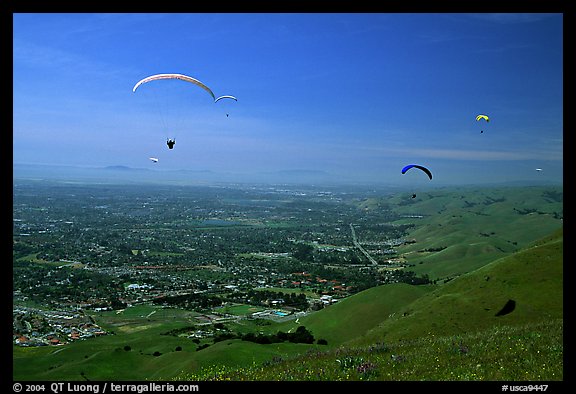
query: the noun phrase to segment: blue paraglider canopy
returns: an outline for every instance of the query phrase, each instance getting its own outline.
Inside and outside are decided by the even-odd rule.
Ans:
[[[414,164],[412,164],[405,166],[402,170],[402,174],[404,174],[409,170],[412,168],[417,168],[421,170],[427,174],[430,180],[432,179],[432,174],[430,170],[423,166]]]

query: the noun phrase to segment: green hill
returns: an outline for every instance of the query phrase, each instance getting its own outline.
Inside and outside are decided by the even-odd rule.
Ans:
[[[325,339],[329,345],[281,343],[260,344],[234,339],[214,343],[200,351],[190,339],[165,334],[170,330],[190,326],[194,313],[151,306],[136,306],[119,315],[115,311],[94,316],[100,325],[114,334],[58,347],[24,348],[13,346],[13,380],[160,380],[171,379],[194,380],[216,379],[249,380],[342,380],[357,379],[380,380],[506,379],[511,380],[562,380],[563,359],[563,271],[562,188],[523,188],[440,190],[419,193],[417,199],[396,196],[388,201],[380,199],[362,202],[367,210],[392,206],[405,216],[396,222],[415,224],[407,237],[415,242],[401,246],[399,252],[410,264],[408,269],[440,280],[436,285],[416,286],[398,283],[374,287],[339,301],[331,306],[289,322],[260,326],[246,320],[236,329],[271,334],[281,330],[287,333],[303,324],[318,339]],[[510,301],[515,301],[511,313],[496,316]]]
[[[563,328],[562,319],[515,326],[502,326],[467,334],[438,337],[426,337],[391,344],[377,343],[362,347],[342,347],[326,351],[309,351],[306,355],[285,359],[278,359],[258,365],[231,367],[213,365],[196,372],[186,372],[177,376],[175,380],[192,381],[416,381],[470,381],[537,382],[563,381]]]
[[[477,270],[464,275],[424,295],[369,332],[362,338],[354,342],[358,344],[366,344],[383,340],[387,341],[433,335],[452,335],[484,329],[496,326],[518,324],[563,318],[563,233],[562,229],[555,232],[553,236],[546,237],[532,246],[488,264]],[[510,299],[516,303],[512,312],[502,316],[495,316],[506,304]]]
[[[343,326],[371,316],[373,321],[361,328],[350,327],[350,332],[355,331],[361,335],[334,349],[316,351],[305,355],[247,368],[216,367],[179,375],[177,379],[188,380],[494,380],[541,381],[563,379],[563,230],[561,229],[526,248],[436,288],[423,290],[420,297],[410,301],[415,294],[411,286],[388,285],[370,289],[341,301],[338,305],[319,312],[306,322],[322,333],[321,323],[333,321],[339,315]],[[341,328],[325,327],[341,333],[333,335],[333,340],[344,339]],[[510,300],[514,301],[514,308],[505,309]],[[394,301],[398,298],[404,299],[397,308]],[[370,324],[375,326],[361,334]]]
[[[399,283],[371,288],[341,301],[316,313],[300,318],[298,323],[303,325],[313,333],[316,338],[326,339],[329,345],[338,345],[364,334],[392,315],[407,307],[412,302],[433,290],[433,286],[415,286]]]
[[[415,224],[407,238],[411,243],[402,246],[397,250],[411,266],[410,269],[421,275],[426,274],[432,279],[442,279],[451,278],[474,270],[490,262],[527,246],[536,239],[543,237],[562,226],[563,210],[563,187],[527,187],[521,188],[507,187],[505,188],[469,188],[441,190],[420,193],[416,200],[396,197],[389,202],[402,215],[407,216],[396,222],[404,224],[408,223]]]

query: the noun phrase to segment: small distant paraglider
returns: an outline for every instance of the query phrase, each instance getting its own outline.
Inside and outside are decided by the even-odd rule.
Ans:
[[[237,101],[237,98],[233,96],[229,95],[223,95],[225,96],[221,96],[215,99],[215,103],[222,99],[227,98],[232,99],[236,101]]]
[[[223,95],[225,96],[220,96],[214,100],[215,103],[222,99],[226,99],[224,98],[231,99],[237,101],[238,101],[236,97],[229,95]],[[229,113],[226,113],[227,118],[229,115]]]
[[[481,121],[479,120],[483,119],[487,122],[491,121],[490,120],[488,116],[483,114],[480,114],[476,116],[476,121]],[[483,133],[483,130],[482,130],[479,132]]]
[[[148,158],[153,162],[156,163],[160,160],[159,159],[154,157],[152,157]]]
[[[541,168],[537,168],[536,167],[535,171],[539,172],[543,170]]]

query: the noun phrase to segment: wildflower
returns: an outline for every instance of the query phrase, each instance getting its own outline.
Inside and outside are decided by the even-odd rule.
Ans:
[[[357,372],[363,374],[367,374],[371,373],[376,370],[376,365],[370,362],[364,362],[362,363],[356,367]]]
[[[377,343],[373,345],[371,345],[368,349],[368,351],[372,353],[373,352],[377,353],[378,352],[387,352],[389,349],[389,347],[383,343]]]
[[[400,362],[405,361],[406,357],[402,355],[398,355],[392,354],[391,357],[392,360],[396,362]]]

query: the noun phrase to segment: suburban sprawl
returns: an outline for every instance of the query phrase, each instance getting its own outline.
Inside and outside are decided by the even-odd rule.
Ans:
[[[420,365],[434,355],[405,356],[413,341],[432,332],[461,339],[475,330],[497,330],[507,320],[526,350],[538,345],[538,360],[525,362],[550,365],[544,376],[555,379],[559,376],[557,360],[562,355],[561,340],[561,231],[563,223],[563,192],[561,186],[490,187],[468,186],[420,190],[416,199],[411,191],[391,187],[224,184],[207,185],[92,183],[24,179],[13,182],[13,330],[14,378],[19,379],[179,379],[190,380],[265,379],[306,378],[307,367],[290,357],[305,357],[307,363],[327,359],[326,379],[409,379],[414,375],[386,371],[407,359]],[[510,361],[504,359],[482,375],[484,379],[494,379]],[[494,333],[487,331],[475,346],[492,346]],[[536,340],[542,330],[554,333],[545,341]],[[453,354],[468,354],[468,345],[459,345]],[[289,377],[282,371],[290,365],[297,365]],[[430,371],[432,379],[453,378]],[[460,379],[472,376],[468,369],[456,375]],[[366,344],[367,350],[341,347]],[[540,249],[529,246],[546,237]],[[407,346],[393,351],[394,340]],[[476,353],[500,358],[489,350]],[[485,361],[470,359],[470,368]],[[497,268],[521,264],[522,269]],[[463,360],[445,360],[450,366]],[[502,376],[517,377],[513,370]],[[525,270],[533,262],[535,271]]]
[[[90,316],[103,311],[122,311],[140,303],[197,310],[199,323],[242,318],[295,319],[301,314],[328,306],[353,293],[384,283],[428,283],[428,279],[414,274],[394,248],[411,241],[405,238],[405,230],[413,224],[392,224],[400,217],[388,208],[376,211],[362,208],[366,191],[273,187],[183,187],[36,185],[25,182],[14,186],[14,342],[21,346],[58,345],[109,333],[99,327]],[[245,304],[260,307],[254,312],[239,316],[223,313],[223,307],[237,304]]]

